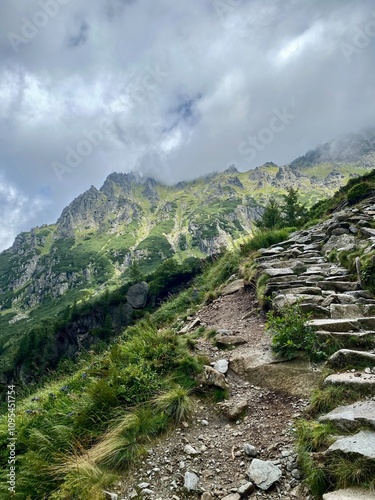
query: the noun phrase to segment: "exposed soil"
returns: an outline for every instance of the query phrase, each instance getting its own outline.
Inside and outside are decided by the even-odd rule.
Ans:
[[[230,368],[226,376],[229,386],[228,407],[235,406],[238,401],[248,400],[243,417],[231,422],[224,414],[220,404],[207,399],[197,399],[195,410],[189,422],[184,422],[177,428],[165,436],[148,451],[148,457],[127,473],[119,486],[119,498],[129,499],[146,497],[152,500],[181,500],[189,498],[201,498],[203,492],[209,492],[213,499],[221,499],[237,490],[248,478],[246,472],[252,459],[244,452],[244,444],[248,443],[256,447],[259,460],[271,460],[282,468],[283,474],[279,482],[267,491],[257,489],[250,496],[241,498],[290,499],[304,500],[309,498],[302,487],[293,449],[293,431],[294,419],[299,417],[308,403],[308,397],[318,371],[308,364],[273,363],[269,336],[265,332],[265,318],[258,308],[258,304],[252,290],[243,289],[233,294],[222,296],[211,304],[203,307],[196,315],[208,329],[227,330],[226,335],[242,336],[246,342],[229,350],[218,349],[211,340],[198,339],[195,349],[197,353],[206,355],[213,362],[219,359],[228,359]],[[199,477],[200,492],[187,493],[184,489],[184,476],[187,471],[196,473]],[[184,449],[188,443],[199,453],[190,456]]]

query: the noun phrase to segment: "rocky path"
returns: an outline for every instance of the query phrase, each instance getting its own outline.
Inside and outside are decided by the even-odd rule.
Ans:
[[[196,400],[196,407],[192,419],[183,423],[148,451],[148,457],[129,472],[122,482],[119,497],[127,500],[146,497],[152,500],[181,500],[191,498],[236,500],[243,498],[283,499],[288,500],[309,498],[301,486],[301,474],[297,466],[293,445],[293,429],[294,419],[300,417],[309,402],[307,384],[300,390],[290,390],[289,382],[275,391],[271,380],[254,382],[254,378],[245,369],[259,371],[273,363],[269,337],[264,333],[264,321],[253,291],[245,288],[241,280],[231,284],[221,297],[199,311],[196,317],[190,319],[190,324],[201,325],[217,331],[213,339],[198,338],[195,348],[197,354],[204,355],[211,360],[217,378],[211,380],[213,385],[227,387],[229,397],[225,401],[216,403],[209,400]],[[260,468],[252,473],[256,479],[259,475],[259,487],[249,480],[249,469],[252,463]],[[308,365],[303,368],[306,380],[310,379],[312,368]]]

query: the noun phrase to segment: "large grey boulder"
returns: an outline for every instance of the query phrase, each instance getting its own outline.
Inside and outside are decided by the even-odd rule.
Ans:
[[[361,431],[354,435],[346,437],[340,438],[328,448],[327,453],[331,453],[337,451],[348,454],[356,454],[362,456],[363,458],[372,460],[375,459],[375,432],[371,431]]]
[[[375,428],[375,401],[368,400],[370,401],[361,401],[350,405],[338,407],[327,414],[320,417],[319,422],[331,422],[344,431],[353,431],[363,424]]]
[[[276,482],[281,478],[282,474],[281,470],[275,465],[269,461],[265,461],[257,459],[253,459],[247,471],[249,478],[256,486],[265,491],[267,490]]]
[[[147,302],[149,291],[149,286],[146,282],[142,282],[134,285],[130,287],[127,293],[127,302],[135,309],[141,309],[145,307]]]

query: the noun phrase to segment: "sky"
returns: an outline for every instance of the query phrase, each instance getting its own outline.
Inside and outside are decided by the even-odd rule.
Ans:
[[[285,165],[306,151],[341,134],[375,126],[375,5],[371,0],[13,0],[0,5],[0,250],[9,247],[18,233],[33,226],[56,221],[63,208],[92,185],[99,188],[109,173],[134,171],[170,184],[234,166],[241,170],[248,170],[269,161]]]

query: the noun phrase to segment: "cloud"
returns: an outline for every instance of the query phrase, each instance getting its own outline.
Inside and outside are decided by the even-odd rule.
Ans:
[[[33,222],[54,222],[65,205],[92,184],[100,186],[109,172],[135,170],[167,182],[175,182],[225,168],[232,163],[246,170],[268,161],[283,164],[342,133],[374,125],[375,105],[373,98],[375,37],[369,37],[361,50],[356,46],[359,30],[365,30],[374,17],[372,1],[270,0],[206,0],[191,2],[128,0],[19,0],[2,4],[0,53],[0,170],[11,185],[37,208]],[[277,111],[286,109],[296,117],[253,155],[241,155],[240,144],[265,133]],[[102,138],[85,149],[89,152],[74,169],[67,165],[67,155],[84,151],[85,142],[101,125],[104,118],[111,122]],[[6,233],[11,235],[28,228],[27,208],[23,203],[24,219],[21,214]],[[47,193],[51,203],[46,211],[38,202],[42,193]],[[68,167],[61,179],[53,167],[55,161]],[[11,207],[11,202],[1,193],[0,206]],[[351,45],[355,49],[349,57],[342,44]]]

